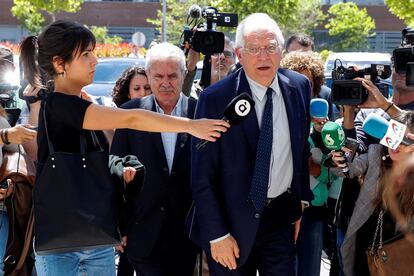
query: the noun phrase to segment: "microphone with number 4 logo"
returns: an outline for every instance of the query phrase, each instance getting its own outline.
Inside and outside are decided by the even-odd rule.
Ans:
[[[233,99],[227,106],[224,111],[224,115],[222,119],[226,121],[231,125],[239,124],[240,123],[247,118],[247,117],[253,109],[255,104],[254,100],[251,97],[248,93],[242,93]],[[198,150],[204,147],[208,142],[207,140],[202,140],[196,145],[196,149]]]

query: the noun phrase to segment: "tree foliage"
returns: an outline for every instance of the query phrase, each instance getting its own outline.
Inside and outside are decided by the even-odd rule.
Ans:
[[[45,22],[44,13],[48,14],[52,17],[52,21],[55,21],[55,14],[60,11],[71,12],[75,12],[79,10],[84,0],[18,0],[14,0],[14,5],[11,10],[12,13],[31,34],[38,34],[41,30]]]
[[[333,44],[330,48],[335,51],[364,50],[369,47],[367,39],[376,34],[372,31],[375,29],[375,22],[373,18],[369,16],[365,8],[359,9],[355,3],[347,2],[349,3],[339,3],[331,6],[328,11],[330,18],[325,26],[329,30],[329,34],[334,40]]]
[[[389,9],[391,13],[392,13],[402,20],[409,26],[413,28],[414,28],[414,1],[410,0],[385,0],[385,2]]]
[[[207,0],[189,0],[185,1],[171,0],[166,0],[167,6],[166,22],[167,36],[167,41],[178,45],[179,40],[182,33],[186,24],[186,18],[189,8],[194,4],[200,5],[202,7],[206,6],[211,2]],[[147,22],[154,24],[157,31],[161,34],[162,32],[162,16],[163,18],[162,10],[157,10],[157,19],[147,19]]]
[[[248,0],[215,0],[211,1],[205,0],[189,0],[185,1],[173,0],[167,0],[167,14],[166,18],[167,34],[167,41],[174,43],[178,43],[179,38],[184,28],[186,16],[189,8],[192,4],[197,4],[202,7],[211,6],[218,8],[219,12],[228,12],[237,13],[240,21],[248,15],[257,12],[264,12],[273,17],[287,36],[296,32],[308,32],[313,28],[324,18],[320,6],[320,0],[258,0],[254,1]],[[148,22],[154,24],[157,30],[161,33],[162,21],[162,11],[158,10],[156,19],[147,19]]]
[[[105,27],[91,26],[87,28],[91,29],[89,30],[94,34],[97,43],[113,44],[117,44],[121,42],[122,40],[122,38],[118,36],[109,36],[108,33],[108,29]]]
[[[239,21],[243,19],[251,13],[262,12],[266,13],[276,21],[286,36],[299,32],[308,32],[315,27],[316,27],[319,22],[324,19],[320,4],[321,0],[275,0],[271,1],[267,0],[258,0],[254,1],[248,0],[241,0],[237,1],[231,0],[214,0],[213,2],[221,11],[225,11],[237,13],[239,16]]]

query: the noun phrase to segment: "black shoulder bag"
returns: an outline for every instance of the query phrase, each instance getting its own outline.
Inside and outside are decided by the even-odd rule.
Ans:
[[[46,103],[45,102],[43,112],[45,129],[49,151],[49,157],[38,172],[34,189],[35,235],[35,250],[37,254],[47,254],[79,251],[112,246],[120,244],[120,236],[118,228],[118,204],[115,186],[112,181],[107,158],[98,141],[95,133],[91,131],[93,140],[99,147],[100,151],[86,152],[86,140],[83,133],[80,138],[80,153],[55,152],[49,137],[46,114]]]

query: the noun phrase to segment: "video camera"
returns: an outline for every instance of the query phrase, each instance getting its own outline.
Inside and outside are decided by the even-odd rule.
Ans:
[[[238,21],[238,15],[233,13],[219,13],[217,9],[213,7],[207,7],[202,9],[197,5],[192,5],[189,10],[186,21],[187,23],[180,39],[180,45],[182,49],[186,49],[185,54],[187,55],[189,47],[196,51],[204,54],[203,67],[200,84],[203,88],[209,87],[211,80],[211,55],[223,52],[225,44],[225,38],[224,33],[215,31],[217,26],[230,27],[237,27]],[[205,18],[205,22],[200,19]]]
[[[394,66],[396,73],[401,74],[406,74],[406,86],[414,86],[414,29],[408,28],[402,29],[402,35],[401,48],[398,48],[393,51],[393,57]]]
[[[21,108],[17,108],[16,99],[18,91],[20,87],[19,85],[15,85],[7,83],[0,83],[0,103],[1,107],[3,107],[6,112],[8,116],[8,120],[11,126],[14,126],[19,118],[21,112]]]
[[[192,5],[189,10],[187,17],[187,25],[184,30],[182,35],[183,39],[182,43],[180,44],[181,48],[192,48],[196,51],[204,54],[204,55],[224,52],[224,33],[215,30],[217,26],[232,27],[237,27],[238,21],[238,15],[233,13],[219,13],[217,9],[213,7],[207,7],[202,9],[197,5]],[[201,18],[206,19],[204,24],[200,19]]]
[[[369,67],[361,69],[354,67],[345,68],[340,60],[338,58],[334,63],[334,67],[332,71],[332,77],[333,81],[332,88],[332,103],[339,105],[361,105],[368,97],[368,93],[362,83],[363,82],[353,79],[358,77],[371,80],[378,88],[387,99],[389,95],[389,87],[387,84],[381,83],[380,79],[388,79],[391,75],[391,69],[390,65],[378,64],[373,64]]]

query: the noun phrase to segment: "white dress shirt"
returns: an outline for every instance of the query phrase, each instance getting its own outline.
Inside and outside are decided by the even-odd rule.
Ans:
[[[289,124],[286,110],[282,93],[280,92],[277,75],[270,86],[274,91],[272,98],[273,108],[273,140],[271,157],[269,175],[268,193],[267,198],[274,198],[287,191],[291,184],[293,177],[293,160],[292,155]],[[262,119],[266,101],[267,99],[266,92],[268,88],[252,80],[246,75],[253,97],[259,127],[261,127]]]
[[[167,132],[161,132],[161,136],[163,144],[165,155],[169,170],[170,174],[172,167],[174,158],[176,142],[177,140],[177,133]],[[181,117],[183,108],[182,105],[182,96],[180,93],[180,96],[175,107],[174,108],[171,113],[171,116]],[[165,114],[164,110],[160,107],[154,95],[154,98],[156,106],[156,110],[158,113]]]

